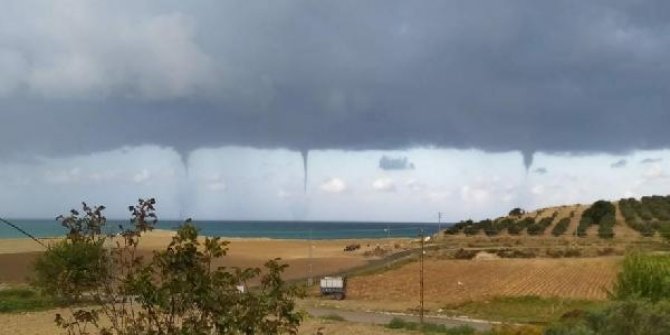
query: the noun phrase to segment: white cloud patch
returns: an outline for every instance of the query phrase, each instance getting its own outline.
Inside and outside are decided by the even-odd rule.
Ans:
[[[544,185],[536,185],[532,187],[530,191],[531,191],[532,194],[536,195],[540,195],[544,194],[545,190],[545,189]]]
[[[221,192],[226,191],[227,187],[227,185],[222,175],[218,174],[214,174],[204,179],[205,188],[210,191],[215,192]]]
[[[476,202],[474,203],[484,202],[488,200],[490,195],[490,190],[486,188],[479,186],[475,186],[465,185],[461,187],[461,200],[468,202]]]
[[[57,184],[65,184],[76,183],[81,180],[81,168],[75,167],[70,169],[64,170],[50,170],[46,171],[45,176],[45,180],[50,183]]]
[[[396,191],[396,188],[395,183],[392,179],[384,177],[385,178],[380,178],[373,181],[372,186],[373,189],[377,191],[384,192],[392,192]]]
[[[320,189],[325,192],[330,193],[341,193],[347,190],[347,186],[346,184],[342,179],[334,177],[335,178],[330,178],[324,182],[320,185]]]
[[[132,178],[133,182],[138,183],[144,183],[150,179],[152,175],[151,174],[148,169],[142,169],[142,170],[136,173]]]
[[[652,180],[663,179],[668,177],[667,173],[660,164],[656,163],[654,163],[654,164],[644,171],[643,176],[645,179]]]

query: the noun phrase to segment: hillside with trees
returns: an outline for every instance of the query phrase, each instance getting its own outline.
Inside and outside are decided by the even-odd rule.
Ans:
[[[445,236],[486,236],[490,237],[501,236],[556,237],[570,236],[583,238],[588,237],[595,237],[603,239],[612,239],[618,237],[650,237],[659,236],[670,238],[670,196],[659,196],[655,195],[642,197],[641,199],[627,198],[616,201],[599,200],[591,204],[566,205],[529,211],[519,208],[514,208],[505,216],[477,221],[469,219],[454,224],[443,231]]]

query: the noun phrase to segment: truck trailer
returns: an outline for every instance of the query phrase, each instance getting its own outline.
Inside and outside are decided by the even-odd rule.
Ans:
[[[322,296],[329,296],[337,300],[343,300],[346,296],[346,277],[325,277],[320,280],[320,290]]]

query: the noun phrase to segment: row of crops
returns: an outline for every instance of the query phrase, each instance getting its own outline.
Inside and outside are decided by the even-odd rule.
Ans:
[[[632,198],[619,200],[619,207],[627,225],[639,232],[644,236],[653,236],[656,231],[662,231],[670,228],[670,196],[649,196],[643,197],[639,200]]]
[[[601,200],[594,203],[593,205],[583,212],[577,230],[577,235],[581,237],[586,236],[586,232],[589,227],[593,225],[598,225],[598,235],[602,238],[614,238],[614,233],[613,228],[616,222],[615,220],[616,210],[615,205],[608,201]]]
[[[446,234],[456,234],[463,233],[467,235],[476,235],[482,232],[489,236],[494,236],[506,231],[511,235],[519,235],[525,232],[529,235],[544,235],[547,229],[553,225],[550,233],[554,236],[560,236],[566,234],[571,222],[575,215],[574,211],[567,217],[558,218],[558,212],[554,212],[553,215],[540,218],[541,212],[537,213],[534,217],[528,216],[522,209],[514,209],[509,216],[494,220],[471,221],[473,220],[462,221],[452,226],[445,231]],[[632,198],[619,200],[619,207],[626,224],[644,236],[652,236],[657,232],[670,238],[670,196],[646,196],[639,200]],[[616,206],[608,201],[601,200],[596,202],[583,212],[576,230],[576,236],[585,237],[589,228],[595,225],[598,229],[598,236],[607,239],[614,237],[614,228],[616,221]]]
[[[558,212],[554,212],[553,215],[539,219],[539,214],[535,217],[529,217],[521,218],[507,217],[495,220],[486,219],[479,221],[467,220],[459,222],[446,229],[444,233],[452,235],[462,233],[469,236],[478,234],[481,232],[488,236],[495,236],[505,231],[512,235],[521,235],[524,231],[531,235],[543,235],[547,228],[551,226],[558,216]],[[569,219],[566,224],[562,219],[557,225],[561,225],[561,227],[552,229],[552,235],[557,236],[562,235],[566,231],[569,224]]]

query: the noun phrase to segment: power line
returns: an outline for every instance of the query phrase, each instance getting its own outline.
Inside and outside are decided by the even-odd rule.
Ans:
[[[39,240],[34,236],[24,230],[16,225],[0,217],[0,221],[15,229],[16,230],[29,237],[36,242],[45,248],[49,248],[44,243]]]

